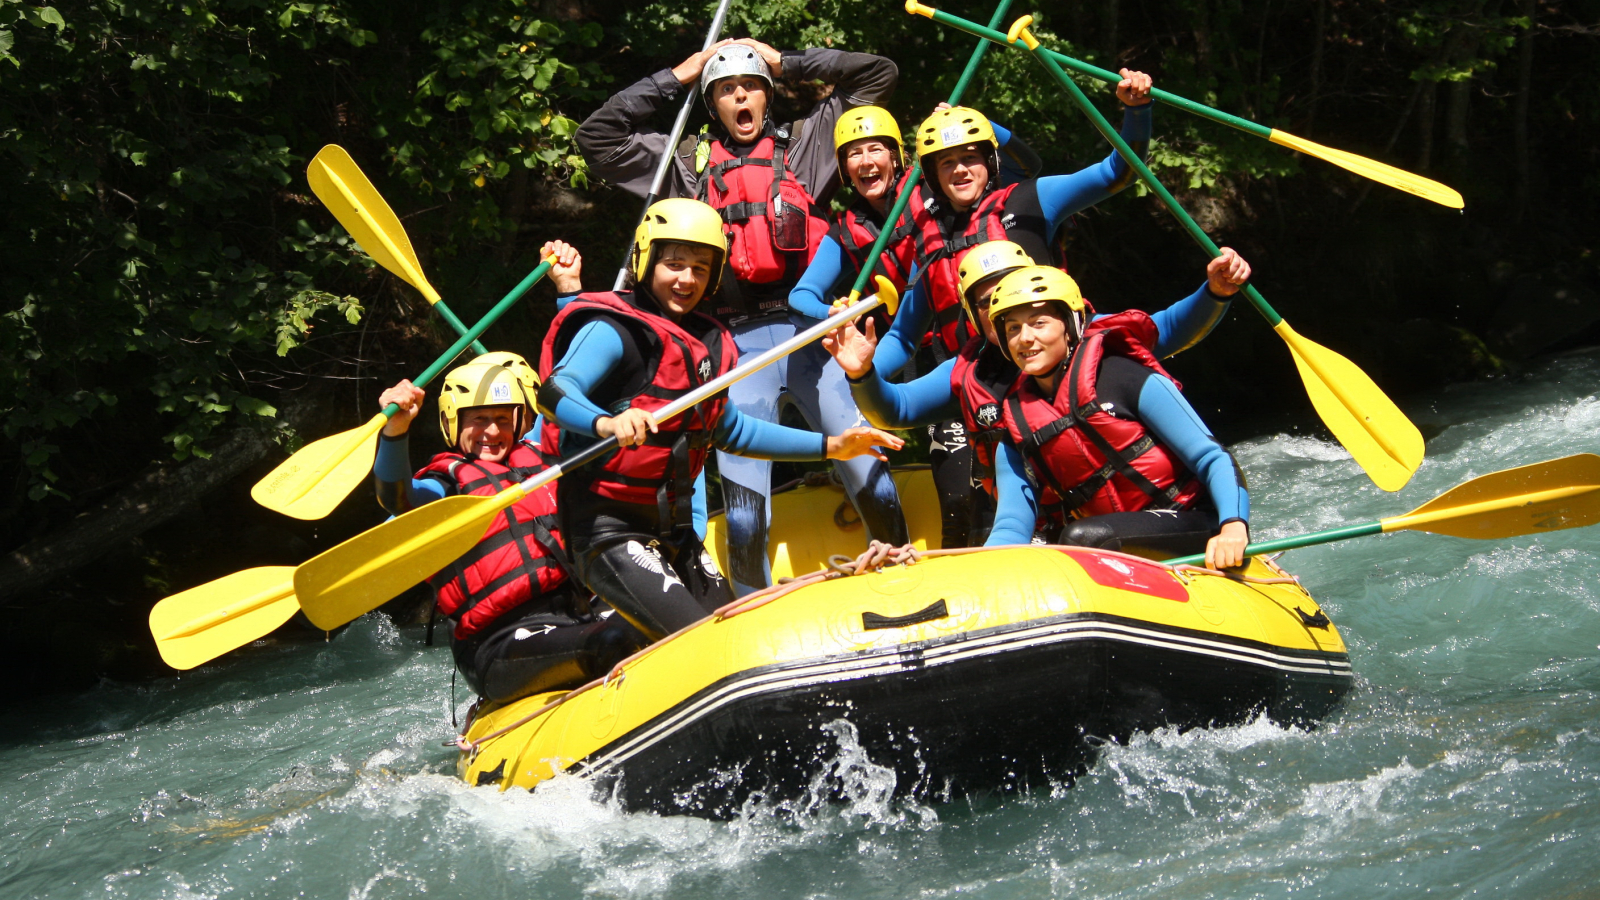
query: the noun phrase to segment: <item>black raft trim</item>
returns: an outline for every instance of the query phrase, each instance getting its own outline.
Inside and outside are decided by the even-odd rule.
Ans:
[[[904,627],[948,617],[949,613],[945,599],[940,599],[921,610],[898,617],[886,616],[872,612],[862,612],[863,630],[877,630]]]

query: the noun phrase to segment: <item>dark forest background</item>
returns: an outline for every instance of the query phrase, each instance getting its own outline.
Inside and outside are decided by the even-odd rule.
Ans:
[[[0,0],[0,554],[0,606],[31,639],[7,652],[20,684],[65,684],[155,670],[144,614],[158,597],[254,564],[295,564],[381,517],[365,490],[320,524],[291,521],[253,507],[247,488],[291,449],[369,418],[381,387],[419,371],[454,338],[416,293],[363,256],[309,193],[304,165],[327,142],[348,147],[401,217],[433,283],[468,323],[532,268],[542,242],[564,237],[586,252],[588,287],[608,286],[638,212],[637,200],[592,181],[571,140],[577,124],[611,92],[698,49],[714,3],[580,0],[103,0],[43,6]],[[1152,165],[1209,232],[1253,261],[1261,290],[1300,332],[1351,357],[1398,400],[1450,381],[1504,376],[1535,356],[1600,338],[1596,216],[1600,191],[1600,1],[1588,0],[1060,0],[1011,12],[1036,14],[1046,44],[1102,66],[1143,68],[1165,89],[1272,126],[1443,180],[1466,195],[1466,211],[1448,210],[1169,108],[1158,107]],[[781,48],[828,46],[884,53],[901,66],[893,110],[909,130],[949,91],[975,42],[885,0],[735,0],[725,35],[757,37]],[[1198,284],[1205,259],[1153,198],[1133,190],[1078,218],[1065,237],[1069,266],[1101,309],[1166,305]],[[1317,426],[1282,344],[1242,302],[1216,334],[1173,366],[1197,405],[1225,438]],[[1096,161],[1107,149],[1031,57],[994,48],[966,100],[1022,133],[1055,173]],[[554,308],[543,285],[489,333],[486,343],[532,355]],[[777,114],[800,115],[823,87],[783,84]],[[947,11],[986,22],[993,7],[976,0],[952,0]],[[1095,84],[1090,94],[1111,112],[1110,90]]]

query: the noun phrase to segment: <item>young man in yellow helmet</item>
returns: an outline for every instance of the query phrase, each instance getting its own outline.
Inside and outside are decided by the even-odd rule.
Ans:
[[[553,485],[535,491],[497,518],[475,549],[429,580],[436,594],[436,612],[451,620],[450,642],[458,670],[480,696],[499,703],[542,691],[574,687],[598,676],[644,644],[644,638],[621,617],[595,614],[584,591],[568,578]],[[533,396],[539,382],[532,368],[516,353],[488,353],[448,373],[439,389],[440,428],[450,449],[439,454],[413,476],[409,459],[409,430],[425,399],[424,391],[405,380],[379,395],[380,407],[394,402],[399,408],[382,432],[374,473],[379,503],[394,516],[449,495],[492,495],[543,470],[547,466],[538,449],[523,437],[533,427]]]
[[[1156,359],[1156,329],[1150,317],[1135,310],[1093,320],[1076,282],[1057,268],[1032,265],[1006,275],[995,289],[988,313],[1007,354],[1022,371],[1000,404],[1008,439],[997,446],[996,484],[999,507],[989,544],[1024,543],[1032,537],[1040,511],[1053,511],[1062,526],[1058,542],[1128,552],[1160,559],[1204,551],[1208,567],[1225,568],[1241,565],[1248,540],[1249,499],[1242,474],[1230,454],[1218,443]]]
[[[644,196],[662,154],[675,155],[660,196],[701,199],[719,211],[729,235],[728,271],[701,309],[729,326],[742,359],[759,354],[796,333],[787,308],[787,296],[828,232],[827,205],[841,182],[832,146],[833,127],[842,112],[856,106],[887,101],[899,77],[894,63],[884,57],[824,48],[782,52],[749,38],[721,42],[616,94],[582,124],[575,138],[593,173],[632,193]],[[741,593],[766,585],[771,462],[717,451],[733,557],[730,572]],[[745,415],[776,423],[780,393],[792,383],[786,359],[730,387],[729,400]],[[666,135],[650,126],[650,118],[697,82],[714,121],[709,129],[669,149]],[[770,113],[777,78],[826,82],[834,89],[797,122],[776,123]],[[846,481],[865,481],[865,466],[859,465],[844,475]],[[883,524],[873,531],[905,531]],[[881,516],[890,523],[898,518],[897,511]]]
[[[819,460],[881,454],[874,446],[900,447],[900,439],[871,428],[853,428],[834,438],[788,428],[744,415],[720,395],[678,416],[658,422],[654,414],[678,398],[734,368],[739,354],[727,325],[697,311],[702,299],[715,291],[728,250],[718,212],[700,201],[670,198],[651,205],[637,233],[630,268],[633,290],[585,293],[563,306],[542,345],[539,408],[545,417],[541,446],[547,456],[567,455],[601,438],[616,437],[621,449],[563,478],[558,489],[561,519],[580,580],[653,640],[693,624],[733,597],[694,529],[690,505],[694,482],[711,448],[772,459]]]

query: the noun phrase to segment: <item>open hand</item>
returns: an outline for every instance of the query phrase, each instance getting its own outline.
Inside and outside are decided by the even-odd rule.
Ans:
[[[756,50],[767,64],[774,78],[781,76],[782,72],[782,55],[779,51],[767,44],[751,38],[740,38],[736,42],[748,45]]]
[[[1218,535],[1209,539],[1206,549],[1205,567],[1218,570],[1240,566],[1245,562],[1244,551],[1249,542],[1248,526],[1244,522],[1232,521],[1222,526]]]
[[[1118,73],[1123,77],[1116,88],[1117,97],[1123,105],[1131,107],[1145,105],[1151,102],[1150,93],[1153,84],[1151,76],[1145,73],[1123,68]]]
[[[840,460],[849,459],[862,455],[870,455],[879,460],[887,462],[887,456],[876,447],[882,446],[895,450],[901,449],[904,445],[904,440],[889,433],[875,428],[860,426],[847,429],[839,436],[828,436],[827,441],[827,458]]]
[[[384,391],[379,398],[379,408],[386,408],[391,403],[397,404],[399,408],[384,426],[383,433],[391,437],[398,437],[407,433],[412,420],[417,416],[425,396],[425,391],[415,386],[408,380],[403,380],[396,385]]]
[[[852,379],[859,379],[871,370],[878,338],[875,333],[875,319],[868,317],[865,324],[865,334],[857,330],[853,321],[831,331],[822,338],[822,346],[831,354],[844,372]]]
[[[1233,296],[1249,279],[1252,271],[1248,262],[1233,249],[1224,247],[1220,255],[1211,260],[1206,269],[1208,289],[1214,294],[1221,297]]]
[[[674,76],[681,84],[688,85],[699,79],[705,65],[719,49],[728,44],[733,43],[733,39],[724,39],[715,43],[711,47],[693,54],[671,70]]]
[[[658,432],[658,426],[653,417],[647,411],[637,408],[630,408],[614,417],[601,417],[595,421],[595,432],[600,438],[616,437],[620,445],[624,447],[638,446],[646,440],[650,434]]]

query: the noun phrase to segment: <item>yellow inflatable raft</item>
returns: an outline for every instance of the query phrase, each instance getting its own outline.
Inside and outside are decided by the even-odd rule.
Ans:
[[[1352,677],[1345,647],[1336,629],[1300,585],[1266,561],[1254,561],[1242,580],[1177,569],[1129,556],[1077,548],[1030,546],[953,553],[755,596],[637,656],[609,680],[566,696],[547,693],[476,713],[463,736],[459,774],[471,784],[531,788],[561,770],[607,779],[627,807],[719,817],[733,814],[749,796],[799,797],[825,762],[838,755],[838,720],[848,720],[872,761],[896,768],[899,791],[940,798],[1070,778],[1091,762],[1094,744],[1145,729],[1237,723],[1262,712],[1281,722],[1309,722],[1326,714],[1349,688]],[[829,486],[804,486],[774,499],[775,575],[822,568],[824,552],[859,552],[866,542],[849,514],[834,515],[844,493]],[[938,526],[925,470],[899,475],[914,537],[925,547]]]

